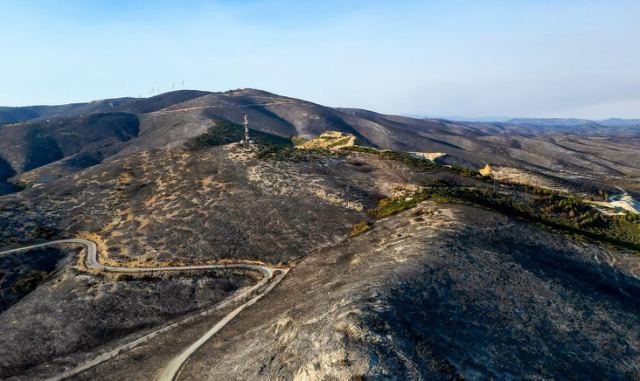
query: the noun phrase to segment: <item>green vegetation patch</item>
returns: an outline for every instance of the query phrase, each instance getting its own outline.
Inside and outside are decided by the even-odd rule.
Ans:
[[[345,152],[357,152],[375,155],[384,159],[399,161],[418,169],[442,168],[482,181],[480,188],[463,188],[454,183],[448,184],[443,180],[443,184],[426,188],[422,191],[380,200],[375,208],[368,210],[366,214],[375,219],[384,218],[414,207],[422,201],[429,199],[441,202],[461,204],[485,208],[541,225],[553,231],[568,234],[577,239],[588,239],[614,245],[620,247],[640,251],[640,215],[631,214],[608,216],[597,211],[591,204],[573,196],[538,187],[493,180],[480,174],[477,170],[460,167],[439,165],[427,160],[423,160],[406,153],[379,150],[369,147],[353,146],[340,149]],[[497,192],[495,187],[507,187],[505,192]],[[595,198],[607,197],[601,192]]]
[[[372,228],[371,223],[370,223],[366,221],[362,221],[352,226],[349,236],[351,238],[355,237],[368,231]]]
[[[378,150],[373,148],[360,146],[353,146],[349,147],[345,147],[340,150],[351,152],[357,152],[371,154],[375,155],[387,160],[392,160],[402,162],[414,168],[421,169],[425,169],[442,168],[465,176],[481,178],[483,177],[478,170],[470,168],[449,165],[445,166],[437,164],[429,160],[417,158],[409,153],[400,152],[385,150]]]
[[[234,123],[224,120],[217,120],[215,126],[210,127],[207,132],[190,140],[187,144],[188,148],[192,150],[197,150],[209,147],[224,145],[240,141],[244,136],[244,127]],[[255,144],[264,145],[275,145],[292,146],[292,142],[288,139],[256,130],[250,129],[250,136]]]
[[[347,152],[331,151],[327,149],[298,149],[290,145],[267,144],[260,146],[257,155],[258,158],[267,160],[268,159],[273,160],[297,162],[318,162],[332,157],[335,158],[342,158],[348,156]]]
[[[409,194],[394,198],[385,198],[380,200],[375,208],[368,210],[367,213],[370,217],[377,219],[387,217],[400,212],[414,207],[421,202],[430,197],[426,192],[418,192],[416,193]]]
[[[327,147],[328,148],[336,147],[342,145],[347,144],[351,138],[347,136],[347,137],[340,138],[329,144]]]
[[[538,193],[527,202],[516,200],[511,196],[491,191],[467,190],[463,192],[458,190],[454,196],[455,199],[461,200],[519,217],[532,222],[537,222],[552,228],[630,249],[640,250],[640,219],[637,215],[605,216],[593,208],[590,204],[571,196],[564,196],[552,192]]]
[[[425,200],[430,199],[441,202],[452,203],[481,207],[542,225],[553,230],[568,233],[577,238],[586,238],[634,250],[640,250],[640,216],[631,214],[616,216],[606,216],[594,209],[590,204],[570,196],[565,196],[546,190],[537,189],[526,197],[517,198],[510,194],[498,192],[492,189],[485,189],[446,187],[431,187],[418,192],[394,198],[381,199],[376,208],[369,210],[368,214],[373,218],[380,219],[414,207],[419,203]]]

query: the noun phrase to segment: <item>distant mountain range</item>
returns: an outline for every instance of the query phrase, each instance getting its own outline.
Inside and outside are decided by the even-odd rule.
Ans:
[[[500,123],[527,126],[554,127],[593,127],[597,126],[604,127],[636,127],[640,126],[640,119],[634,119],[612,118],[600,120],[596,120],[577,118],[521,118],[499,117],[460,117],[456,116],[434,117],[430,116],[426,117],[407,115],[413,117],[428,120],[437,119],[451,121],[470,123]]]
[[[603,120],[594,120],[571,118],[517,118],[508,120],[506,123],[521,125],[526,125],[550,127],[592,127],[596,126],[613,127],[636,127],[640,126],[640,119],[629,119],[611,118]]]

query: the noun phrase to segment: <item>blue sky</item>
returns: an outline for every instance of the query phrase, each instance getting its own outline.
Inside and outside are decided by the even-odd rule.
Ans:
[[[164,92],[176,87],[219,91],[250,86],[331,106],[359,107],[387,113],[450,116],[634,117],[640,118],[640,1],[573,0],[447,1],[335,1],[251,0],[243,1],[5,0],[0,2],[0,105],[54,104],[124,96],[149,96],[155,87]]]

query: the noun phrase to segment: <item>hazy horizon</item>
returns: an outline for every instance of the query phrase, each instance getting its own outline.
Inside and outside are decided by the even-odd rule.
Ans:
[[[494,114],[507,118],[545,117],[599,119],[616,118],[640,118],[640,51],[631,45],[640,38],[640,29],[635,16],[640,13],[640,3],[629,1],[596,2],[571,0],[551,1],[404,1],[391,4],[381,1],[326,1],[302,4],[291,1],[209,1],[191,0],[176,4],[166,1],[46,1],[2,2],[0,11],[5,17],[0,28],[4,57],[0,62],[2,92],[0,106],[73,103],[108,98],[148,96],[181,88],[215,91],[251,87],[335,107],[356,107],[389,114],[414,115],[455,115],[459,118],[483,119]]]

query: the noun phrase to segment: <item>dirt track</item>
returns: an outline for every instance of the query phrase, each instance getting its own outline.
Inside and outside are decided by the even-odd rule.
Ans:
[[[209,314],[233,303],[244,299],[249,296],[254,295],[220,320],[208,331],[195,342],[173,359],[161,371],[156,380],[161,381],[171,381],[176,380],[183,365],[194,352],[241,312],[258,301],[275,287],[286,275],[289,269],[272,267],[264,265],[241,263],[183,266],[153,267],[123,267],[102,265],[97,258],[97,246],[94,242],[83,239],[68,239],[27,246],[2,252],[0,255],[15,253],[48,246],[67,244],[76,244],[84,246],[87,251],[85,265],[88,269],[102,272],[119,273],[138,273],[228,269],[260,272],[264,276],[262,280],[253,286],[238,293],[233,297],[208,310],[186,318],[180,321],[151,332],[144,336],[104,353],[93,359],[46,380],[51,381],[62,380],[87,370],[143,343],[160,334],[194,320],[198,317]]]

